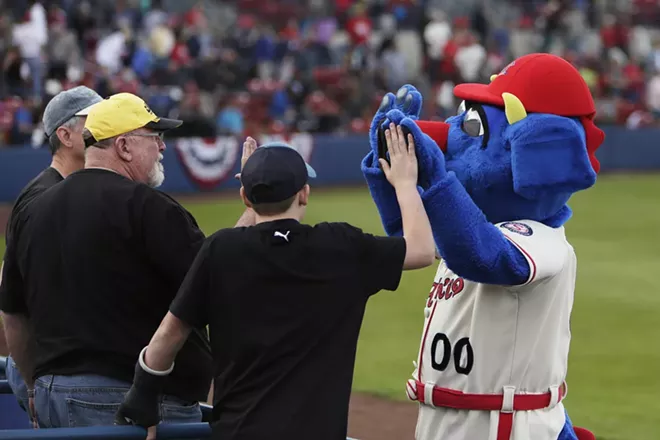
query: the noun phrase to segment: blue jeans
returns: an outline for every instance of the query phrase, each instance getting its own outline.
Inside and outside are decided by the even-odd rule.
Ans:
[[[20,406],[26,411],[26,417],[29,418],[27,410],[28,406],[28,402],[27,387],[15,363],[12,358],[8,355],[5,370],[5,374],[9,385]]]
[[[35,407],[37,420],[40,427],[45,428],[101,426],[113,425],[115,414],[130,387],[130,383],[106,377],[94,375],[55,376],[46,374],[35,381]],[[162,396],[160,405],[161,421],[165,423],[197,423],[202,421],[202,415],[199,403],[185,402],[173,396]],[[25,407],[27,407],[27,395],[25,395]]]

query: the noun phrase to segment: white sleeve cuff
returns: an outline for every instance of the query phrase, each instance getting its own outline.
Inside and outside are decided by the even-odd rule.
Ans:
[[[522,254],[525,258],[529,266],[530,273],[528,279],[522,284],[519,286],[525,286],[531,284],[536,279],[537,275],[537,268],[536,263],[529,253],[519,244],[507,235],[505,236]]]

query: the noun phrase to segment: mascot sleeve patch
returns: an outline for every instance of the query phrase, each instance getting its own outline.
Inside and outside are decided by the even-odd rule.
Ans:
[[[512,232],[525,236],[531,236],[533,233],[532,227],[524,223],[518,222],[505,222],[500,225],[500,227],[504,228]]]
[[[525,256],[530,268],[530,276],[525,285],[554,276],[562,270],[569,255],[570,249],[562,229],[551,228],[543,224],[531,221],[522,221],[518,222],[504,222],[497,225],[505,237]]]

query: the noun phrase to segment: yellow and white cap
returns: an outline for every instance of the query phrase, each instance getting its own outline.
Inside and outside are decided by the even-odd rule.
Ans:
[[[140,128],[147,128],[159,131],[165,131],[181,126],[184,121],[158,117],[149,107],[143,99],[131,93],[119,93],[93,105],[89,110],[85,124],[84,138],[86,147],[107,139],[127,133]]]

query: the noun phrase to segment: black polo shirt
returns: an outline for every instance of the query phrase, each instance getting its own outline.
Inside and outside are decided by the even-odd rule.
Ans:
[[[35,377],[50,374],[99,374],[131,382],[139,352],[147,345],[168,310],[170,304],[205,238],[191,215],[173,199],[161,192],[107,170],[87,169],[77,172],[45,192],[20,214],[20,236],[8,247],[3,282],[7,289],[0,306],[9,313],[24,313],[30,316],[37,345]],[[206,400],[211,379],[211,359],[207,336],[204,331],[196,331],[190,337],[176,360],[176,366],[165,388],[165,392],[189,401]]]
[[[301,224],[294,220],[277,220],[252,227],[220,230],[206,240],[170,309],[174,315],[199,329],[209,323],[214,363],[214,404],[212,425],[215,438],[227,440],[295,439],[346,440],[348,411],[358,336],[368,297],[382,289],[395,290],[400,282],[406,246],[402,237],[375,237],[345,223],[324,223],[313,227]]]

